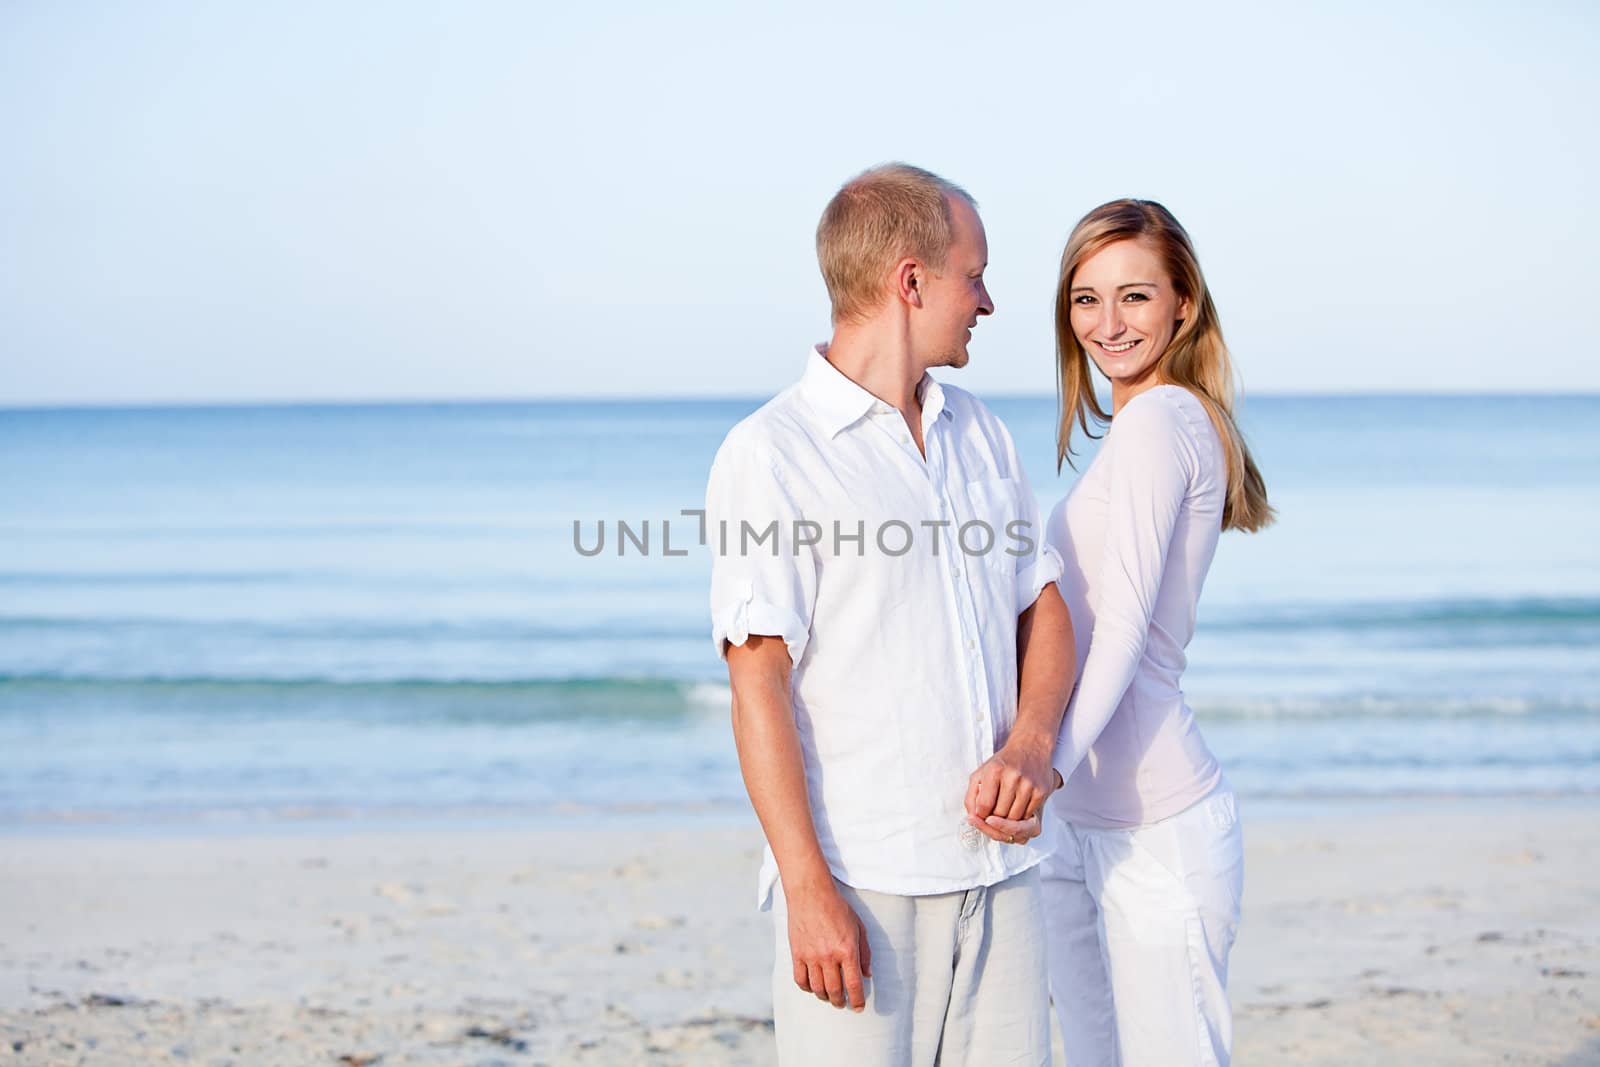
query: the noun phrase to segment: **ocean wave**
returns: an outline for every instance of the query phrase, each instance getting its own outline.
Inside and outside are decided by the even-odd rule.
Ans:
[[[1349,636],[1376,631],[1388,639],[1409,629],[1420,635],[1456,634],[1469,631],[1549,636],[1561,632],[1588,640],[1600,626],[1600,597],[1537,597],[1428,599],[1387,602],[1348,602],[1233,605],[1203,612],[1197,629],[1205,635],[1339,631]],[[591,619],[563,626],[487,616],[450,621],[427,619],[406,620],[360,614],[286,624],[241,617],[221,616],[191,620],[133,614],[81,615],[0,614],[0,633],[7,629],[154,626],[255,629],[265,632],[319,632],[337,627],[341,636],[427,636],[437,633],[481,634],[498,638],[510,629],[535,638],[606,630],[628,637],[681,636],[686,628],[699,632],[698,606],[669,628],[655,619]],[[596,580],[570,581],[513,571],[451,575],[358,573],[307,569],[143,572],[0,572],[0,585],[56,585],[88,588],[233,585],[248,586],[305,585],[326,589],[489,589],[535,593],[568,592],[599,587]],[[685,596],[702,591],[697,584],[684,586]]]
[[[732,697],[731,687],[727,684],[715,683],[697,683],[689,687],[687,697],[691,704],[711,710],[725,710],[730,706]]]
[[[120,616],[79,617],[38,615],[22,616],[0,615],[0,636],[42,632],[119,637],[131,631],[146,637],[168,636],[185,640],[229,638],[254,640],[383,641],[479,641],[484,642],[622,640],[632,641],[701,639],[704,629],[697,617],[674,623],[653,619],[620,619],[592,618],[582,622],[555,624],[528,621],[522,618],[481,618],[465,620],[430,619],[399,621],[366,617],[335,617],[281,621],[209,618],[197,619]]]
[[[289,678],[176,676],[105,677],[41,674],[0,674],[0,711],[172,712],[179,713],[352,717],[407,721],[522,723],[564,720],[687,718],[705,708],[695,683],[654,678],[592,677],[486,680]]]
[[[531,721],[566,719],[688,718],[727,710],[732,693],[722,681],[635,676],[473,678],[296,676],[281,677],[186,674],[127,675],[37,672],[0,674],[0,711],[69,708],[110,711],[128,710],[299,713],[391,714],[404,719]],[[1273,697],[1212,695],[1189,699],[1202,723],[1263,721],[1521,719],[1600,716],[1600,698],[1536,695],[1370,693]]]
[[[1487,749],[1470,749],[1441,754],[1434,752],[1384,752],[1365,750],[1342,753],[1323,753],[1312,759],[1302,752],[1269,759],[1255,753],[1231,758],[1227,761],[1229,774],[1338,776],[1342,772],[1359,772],[1375,779],[1384,777],[1388,773],[1425,772],[1438,775],[1454,771],[1479,770],[1501,772],[1542,769],[1554,773],[1577,771],[1594,775],[1599,771],[1596,748],[1592,737],[1588,748],[1565,751],[1500,752]]]
[[[87,571],[65,570],[0,571],[0,585],[23,585],[107,587],[156,585],[165,586],[228,584],[270,584],[288,582],[323,582],[339,580],[342,576],[337,572],[312,570],[263,569],[257,570],[123,571]]]
[[[1450,719],[1531,717],[1544,715],[1563,716],[1600,714],[1600,699],[1547,696],[1520,696],[1373,694],[1234,698],[1211,696],[1189,700],[1194,711],[1206,721],[1221,719],[1256,720],[1276,719],[1297,720],[1324,719]]]
[[[1388,602],[1302,604],[1275,606],[1250,605],[1203,615],[1199,628],[1206,631],[1245,630],[1337,630],[1352,631],[1417,627],[1457,629],[1462,628],[1518,626],[1600,626],[1600,597],[1511,597],[1507,598],[1478,598],[1430,599]]]

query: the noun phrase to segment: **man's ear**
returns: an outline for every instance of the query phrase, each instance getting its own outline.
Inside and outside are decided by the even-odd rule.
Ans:
[[[893,277],[896,296],[905,303],[919,308],[923,306],[920,285],[925,273],[922,264],[914,258],[907,257],[901,260],[895,265]]]

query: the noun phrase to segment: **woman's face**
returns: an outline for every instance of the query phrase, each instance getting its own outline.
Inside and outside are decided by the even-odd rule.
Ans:
[[[1069,293],[1071,325],[1075,336],[1098,368],[1112,382],[1114,407],[1157,382],[1155,372],[1160,358],[1177,330],[1178,323],[1189,315],[1191,302],[1179,297],[1154,245],[1143,238],[1130,238],[1110,244],[1082,262],[1072,280]]]

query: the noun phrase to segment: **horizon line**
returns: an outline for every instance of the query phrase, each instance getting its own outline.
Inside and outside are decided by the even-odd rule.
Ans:
[[[482,396],[217,399],[88,400],[64,402],[46,400],[0,402],[0,413],[100,411],[218,410],[239,409],[541,406],[560,404],[627,405],[685,403],[764,403],[776,394],[736,393],[674,394],[581,394],[575,393],[490,398]],[[1563,391],[1549,390],[1467,389],[1328,390],[1302,389],[1252,391],[1239,397],[1247,403],[1250,399],[1304,399],[1351,400],[1400,399],[1600,399],[1600,388]],[[1055,392],[987,391],[977,395],[980,400],[1057,400]]]

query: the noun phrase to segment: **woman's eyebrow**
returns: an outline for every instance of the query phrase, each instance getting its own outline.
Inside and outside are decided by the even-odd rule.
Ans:
[[[1157,283],[1151,282],[1135,282],[1123,284],[1117,287],[1119,291],[1131,288],[1144,287],[1158,288]],[[1093,287],[1087,286],[1074,286],[1069,291],[1074,293],[1079,292],[1094,292]]]

